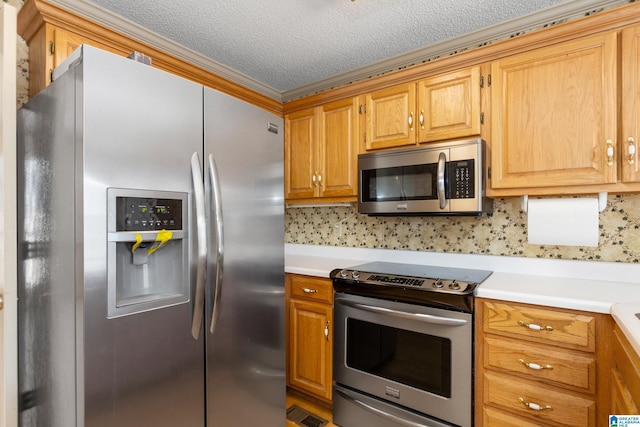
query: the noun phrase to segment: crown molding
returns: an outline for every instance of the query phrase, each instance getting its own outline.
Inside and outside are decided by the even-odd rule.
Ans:
[[[438,43],[403,54],[363,67],[284,92],[282,98],[283,103],[342,86],[441,58],[506,39],[532,31],[578,18],[616,6],[633,2],[629,0],[580,0],[564,3],[536,12]]]
[[[81,0],[49,0],[50,3],[109,29],[180,59],[231,81],[277,101],[282,103],[282,93],[248,76],[181,45],[169,39],[117,15],[97,5]]]
[[[380,75],[485,45],[548,26],[589,15],[604,9],[632,2],[632,0],[579,0],[560,4],[517,18],[397,56],[366,66],[284,92],[279,91],[229,67],[170,40],[141,26],[123,18],[101,7],[82,0],[48,0],[53,4],[91,21],[190,63],[209,72],[220,76],[272,99],[283,103]]]

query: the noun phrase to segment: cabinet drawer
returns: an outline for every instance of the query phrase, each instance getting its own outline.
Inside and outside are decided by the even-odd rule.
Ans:
[[[594,401],[566,392],[525,381],[517,381],[511,376],[489,372],[485,372],[484,379],[484,405],[491,405],[542,423],[555,423],[568,426],[582,427],[595,426],[596,406]],[[533,408],[543,408],[538,410]]]
[[[483,426],[492,427],[492,426],[509,427],[540,427],[539,423],[528,421],[522,418],[511,415],[489,407],[485,407],[482,409],[483,421]]]
[[[485,332],[517,338],[523,338],[546,344],[592,352],[595,351],[595,318],[590,316],[580,314],[503,302],[484,301],[484,312],[483,327]]]
[[[549,348],[511,340],[505,340],[485,337],[484,355],[485,367],[491,367],[510,371],[522,374],[533,380],[549,381],[563,385],[574,387],[582,391],[595,392],[596,374],[596,364],[594,358],[586,355],[571,353],[565,350],[557,350]]]
[[[295,298],[306,299],[312,301],[323,302],[331,305],[333,301],[333,285],[331,280],[313,277],[290,275],[290,297]]]

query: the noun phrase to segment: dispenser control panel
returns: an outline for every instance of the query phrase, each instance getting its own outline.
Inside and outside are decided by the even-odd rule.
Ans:
[[[116,199],[116,231],[140,231],[165,230],[181,230],[183,225],[182,216],[183,211],[181,199],[156,198],[134,197],[124,197],[118,196]]]

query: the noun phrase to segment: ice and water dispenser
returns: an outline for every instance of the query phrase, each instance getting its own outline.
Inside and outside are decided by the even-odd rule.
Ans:
[[[146,311],[189,301],[190,288],[189,284],[188,209],[188,193],[109,188],[107,193],[108,199],[108,318]]]

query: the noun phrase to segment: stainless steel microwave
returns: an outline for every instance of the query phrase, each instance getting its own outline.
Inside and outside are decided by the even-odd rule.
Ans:
[[[420,147],[368,153],[358,155],[359,186],[358,203],[358,212],[371,215],[477,215],[493,212],[493,201],[485,196],[485,159],[486,153],[485,142],[479,138],[465,140],[428,144]]]

